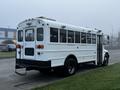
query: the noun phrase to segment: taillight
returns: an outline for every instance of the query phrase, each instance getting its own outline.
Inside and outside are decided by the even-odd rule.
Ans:
[[[19,44],[18,45],[17,43],[16,48],[22,48],[24,47]]]
[[[45,48],[44,47],[44,45],[37,45],[36,48],[41,49]]]

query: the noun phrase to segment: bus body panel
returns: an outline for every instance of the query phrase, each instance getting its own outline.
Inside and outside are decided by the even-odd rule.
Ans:
[[[67,44],[48,44],[48,47],[46,53],[47,58],[50,58],[48,59],[54,61],[52,62],[57,62],[57,60],[60,61],[61,59],[61,63],[59,62],[60,65],[62,65],[60,64],[64,65],[64,62],[67,57],[67,56],[72,55],[73,55],[77,58],[78,62],[79,63],[92,61],[96,61],[96,57],[97,59],[96,55],[97,51],[96,53],[96,45],[88,45],[90,46],[86,45],[81,45]],[[56,66],[55,64],[51,66]]]

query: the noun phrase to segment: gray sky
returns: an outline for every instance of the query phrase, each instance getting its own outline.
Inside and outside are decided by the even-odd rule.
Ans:
[[[7,27],[16,28],[17,24],[22,21],[29,18],[34,17],[44,16],[52,18],[57,20],[58,21],[65,23],[82,26],[84,27],[88,27],[101,29],[106,33],[111,33],[112,31],[112,26],[113,28],[113,32],[116,33],[118,32],[116,31],[120,31],[120,10],[119,12],[120,6],[120,0],[0,0],[0,27]]]

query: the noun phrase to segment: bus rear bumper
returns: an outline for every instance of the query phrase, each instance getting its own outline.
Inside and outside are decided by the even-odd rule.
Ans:
[[[20,59],[16,59],[16,63],[15,68],[18,69],[22,68],[26,68],[26,70],[35,70],[46,69],[50,69],[51,67],[51,61],[42,61],[32,60]]]

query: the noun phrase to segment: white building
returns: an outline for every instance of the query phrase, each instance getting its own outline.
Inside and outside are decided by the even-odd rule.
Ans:
[[[8,40],[15,40],[16,38],[16,29],[4,28],[0,28],[0,43],[1,45],[3,41]]]

